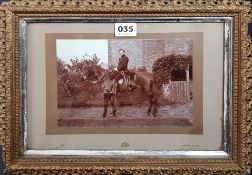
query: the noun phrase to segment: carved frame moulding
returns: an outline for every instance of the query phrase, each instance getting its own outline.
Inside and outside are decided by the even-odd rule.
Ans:
[[[252,129],[252,59],[251,55],[252,47],[251,40],[248,35],[248,24],[252,19],[251,5],[249,1],[237,0],[161,0],[157,1],[151,0],[94,0],[11,0],[3,3],[0,8],[0,143],[3,147],[6,171],[24,175],[40,173],[49,174],[179,174],[246,174],[247,169],[251,167]],[[58,139],[64,135],[76,137],[82,133],[84,139],[89,136],[98,138],[99,134],[104,134],[105,138],[115,140],[120,134],[127,139],[118,149],[111,141],[111,149],[98,147],[95,141],[94,147],[86,146],[83,141],[83,147],[72,146],[68,147],[39,145],[32,140],[36,133],[31,134],[32,122],[37,117],[36,112],[31,114],[33,103],[35,107],[36,101],[29,102],[33,97],[29,71],[36,65],[31,61],[33,52],[36,45],[31,43],[37,39],[31,37],[39,30],[36,25],[42,26],[41,31],[44,37],[47,33],[65,34],[64,39],[74,38],[78,34],[79,39],[83,39],[87,36],[96,39],[109,39],[113,40],[126,39],[115,37],[113,31],[105,33],[110,35],[102,35],[103,31],[97,31],[98,37],[85,31],[84,25],[106,25],[113,29],[115,23],[136,23],[139,29],[139,38],[125,37],[130,40],[160,39],[159,34],[174,37],[182,38],[190,35],[187,33],[197,33],[195,25],[214,25],[220,24],[221,32],[212,37],[208,37],[207,28],[202,31],[202,63],[203,74],[207,74],[204,69],[208,67],[204,62],[212,58],[207,52],[208,38],[215,38],[222,35],[220,53],[222,54],[220,70],[222,74],[212,76],[223,77],[220,83],[221,95],[221,101],[216,101],[221,104],[221,114],[217,120],[221,121],[221,134],[215,136],[222,140],[218,148],[192,147],[196,145],[193,140],[190,147],[182,146],[177,148],[165,147],[166,142],[160,138],[169,138],[172,134],[177,134],[179,139],[183,134],[189,140],[200,135],[204,136],[206,124],[215,129],[211,123],[204,123],[207,111],[209,105],[205,102],[205,94],[198,106],[202,106],[202,132],[189,134],[178,131],[149,130],[132,130],[133,134],[121,129],[119,133],[113,133],[114,130],[98,134],[94,131],[79,130],[59,133],[47,134],[44,128],[37,127],[48,137],[54,137]],[[139,138],[144,142],[148,143],[148,133],[151,139],[160,139],[156,146],[149,147],[145,145],[133,147],[131,142],[136,143],[134,139]],[[145,24],[147,26],[170,25],[171,31],[157,33],[158,29],[140,33]],[[41,55],[45,55],[47,47],[43,39],[41,47]],[[180,29],[191,24],[192,31],[185,29]],[[48,110],[37,105],[38,112]],[[171,25],[181,25],[177,32]],[[205,93],[207,84],[203,84],[201,91]],[[43,25],[48,25],[49,29],[43,32]],[[70,25],[79,26],[82,30],[74,28],[71,29]],[[50,26],[57,28],[50,32]],[[203,75],[202,82],[208,81]],[[78,143],[81,136],[74,140]],[[56,25],[63,26],[60,30]],[[213,43],[212,49],[216,49]],[[44,124],[47,119],[43,118]],[[31,26],[36,26],[33,30]],[[104,31],[108,29],[104,27]]]

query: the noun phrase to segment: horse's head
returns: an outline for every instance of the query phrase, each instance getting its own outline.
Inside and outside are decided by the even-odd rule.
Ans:
[[[104,70],[104,69],[99,66],[100,65],[92,64],[88,64],[90,65],[85,65],[82,72],[83,79],[86,80],[90,81],[97,80]]]
[[[91,80],[94,75],[94,72],[91,66],[87,65],[85,65],[85,67],[84,65],[81,73],[84,80]]]

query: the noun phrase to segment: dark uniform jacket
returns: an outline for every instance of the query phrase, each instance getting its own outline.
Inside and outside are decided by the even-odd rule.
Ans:
[[[118,66],[117,67],[118,71],[126,71],[128,66],[129,58],[127,56],[123,55],[119,58]]]

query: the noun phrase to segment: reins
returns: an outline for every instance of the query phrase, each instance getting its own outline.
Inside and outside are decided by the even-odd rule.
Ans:
[[[89,82],[93,84],[94,84],[98,83],[109,76],[110,73],[108,73],[107,77],[106,75],[105,77],[106,73],[105,71],[103,74],[98,80],[94,81],[84,80]]]

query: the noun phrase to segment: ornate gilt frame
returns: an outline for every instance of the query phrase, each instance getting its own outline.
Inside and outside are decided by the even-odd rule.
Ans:
[[[99,0],[94,1],[88,0],[30,0],[18,1],[12,0],[0,6],[0,34],[1,38],[0,47],[0,129],[0,143],[3,147],[4,153],[4,159],[8,171],[14,171],[20,174],[32,174],[40,172],[46,174],[158,174],[245,174],[248,167],[251,166],[252,128],[252,103],[251,99],[252,95],[252,58],[251,56],[252,44],[248,36],[248,22],[252,20],[251,5],[248,1],[234,0],[224,0],[220,1],[212,0],[162,0],[158,1],[150,0],[111,0],[107,1]],[[160,158],[152,157],[122,157],[105,158],[101,157],[97,158],[93,157],[70,157],[64,156],[59,158],[47,156],[40,157],[36,156],[24,156],[22,150],[22,126],[23,126],[21,113],[20,70],[20,27],[19,19],[26,17],[126,17],[131,16],[145,17],[149,16],[154,17],[202,17],[206,16],[215,17],[231,17],[233,20],[233,41],[232,43],[233,51],[232,110],[232,150],[231,157],[227,158],[174,158],[164,157]]]

